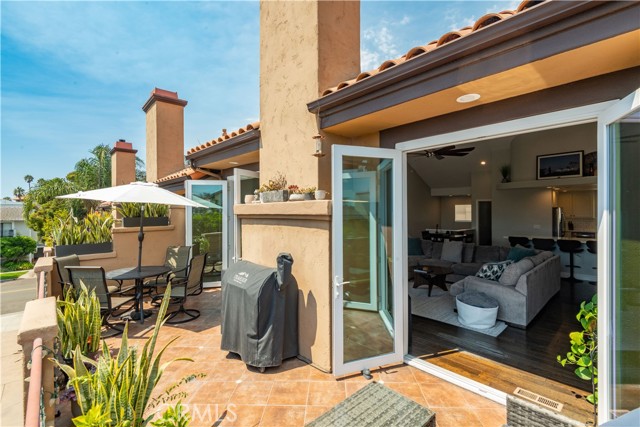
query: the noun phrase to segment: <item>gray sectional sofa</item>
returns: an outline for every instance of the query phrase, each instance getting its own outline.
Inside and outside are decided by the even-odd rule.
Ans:
[[[506,261],[512,248],[497,246],[479,246],[471,243],[455,242],[436,242],[421,240],[422,255],[409,255],[409,279],[413,278],[413,270],[418,266],[438,266],[451,268],[452,272],[445,278],[450,284],[450,293],[454,296],[466,291],[482,292],[496,299],[499,303],[498,318],[514,326],[525,328],[546,304],[560,289],[560,257],[548,251],[534,251],[536,255],[528,256],[508,266],[498,281],[490,280],[474,276],[485,263]]]

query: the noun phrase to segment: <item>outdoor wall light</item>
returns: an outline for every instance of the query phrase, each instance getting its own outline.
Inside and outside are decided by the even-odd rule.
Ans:
[[[486,166],[486,161],[482,160],[484,161],[481,161],[480,164],[484,166],[485,164]]]
[[[229,164],[234,165],[238,165],[239,163],[240,162],[230,161]]]
[[[466,94],[461,96],[456,99],[456,102],[461,103],[468,103],[473,102],[477,100],[481,97],[479,94],[473,93],[469,93],[471,94]]]
[[[315,153],[311,155],[315,157],[320,158],[325,156],[325,153],[323,153],[322,148],[322,141],[324,138],[325,137],[319,134],[316,135],[312,137],[315,141]]]

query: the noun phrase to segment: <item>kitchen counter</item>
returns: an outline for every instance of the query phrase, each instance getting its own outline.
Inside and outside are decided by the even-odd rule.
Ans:
[[[537,238],[552,239],[555,241],[560,240],[576,240],[582,243],[582,252],[574,254],[575,271],[574,272],[575,277],[579,280],[594,282],[597,280],[597,254],[594,254],[588,251],[586,243],[588,241],[597,239],[583,238],[575,238],[566,236],[558,238],[559,237],[539,236],[529,236],[530,239]],[[569,272],[570,254],[562,251],[556,246],[552,253],[561,256],[561,277],[565,278],[569,277]],[[571,233],[568,229],[565,233]]]

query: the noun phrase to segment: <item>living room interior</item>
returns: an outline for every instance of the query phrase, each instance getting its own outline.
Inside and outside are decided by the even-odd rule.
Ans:
[[[569,332],[579,329],[575,316],[582,301],[588,301],[596,292],[597,157],[596,123],[582,124],[476,142],[424,149],[409,153],[407,159],[407,219],[409,283],[412,311],[410,354],[466,377],[508,393],[519,387],[543,395],[579,412],[589,409],[583,400],[572,398],[587,393],[588,383],[577,378],[571,368],[563,368],[556,360],[556,355],[565,355],[569,348]],[[482,292],[497,300],[499,307],[495,326],[479,329],[460,324],[456,311],[456,296],[467,291]],[[475,277],[483,264],[527,257],[514,263],[508,275],[490,280]],[[559,247],[557,240],[576,240],[575,248]],[[524,237],[523,243],[531,252],[523,256],[521,245],[509,237]],[[551,245],[544,250],[535,248],[531,240],[536,238],[537,245]],[[555,162],[566,162],[569,166],[557,167]],[[577,157],[581,162],[575,170]]]

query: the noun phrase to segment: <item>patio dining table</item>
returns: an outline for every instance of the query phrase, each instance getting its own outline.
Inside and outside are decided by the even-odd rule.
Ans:
[[[171,267],[163,266],[141,266],[140,270],[136,267],[127,267],[109,271],[105,273],[105,277],[108,279],[117,281],[121,283],[125,280],[135,280],[135,291],[136,307],[134,313],[130,316],[134,320],[138,320],[142,323],[144,323],[144,318],[152,315],[150,310],[143,310],[143,283],[144,279],[165,274],[171,271]]]

